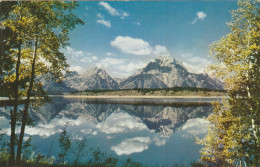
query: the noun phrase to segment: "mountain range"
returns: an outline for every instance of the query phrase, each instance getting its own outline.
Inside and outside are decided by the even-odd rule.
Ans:
[[[223,89],[223,83],[216,79],[211,77],[206,74],[197,74],[188,72],[188,71],[182,63],[169,56],[161,56],[149,62],[145,67],[134,74],[125,79],[113,78],[104,70],[96,67],[91,68],[88,70],[80,74],[74,71],[66,74],[66,78],[61,84],[55,83],[51,81],[42,80],[44,87],[47,92],[55,92],[60,93],[78,91],[83,91],[89,89],[122,89],[145,88],[156,88],[181,87],[193,87],[213,89]]]

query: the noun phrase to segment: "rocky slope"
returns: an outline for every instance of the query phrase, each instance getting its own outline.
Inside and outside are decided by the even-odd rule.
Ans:
[[[154,88],[181,87],[193,87],[215,89],[223,89],[223,83],[216,79],[211,78],[206,74],[200,74],[190,73],[181,62],[177,61],[170,56],[162,56],[153,60],[147,64],[147,66],[137,72],[133,75],[125,79],[113,78],[107,74],[105,70],[95,67],[88,70],[82,73],[73,72],[66,74],[66,79],[61,84],[55,83],[51,81],[42,81],[45,88],[49,93],[54,92],[66,92],[83,91],[89,89],[122,89],[145,88]]]
[[[150,62],[147,66],[142,69],[137,73],[131,76],[124,81],[119,84],[119,88],[155,88],[176,87],[174,86],[183,87],[196,87],[200,88],[219,89],[223,89],[223,84],[219,81],[210,77],[206,74],[196,74],[188,72],[182,63],[177,61],[169,56],[161,56]]]
[[[81,74],[69,76],[64,82],[66,86],[74,89],[80,91],[88,89],[113,89],[117,88],[118,84],[115,80],[108,75],[103,69],[100,69],[96,67],[95,67],[88,70]]]

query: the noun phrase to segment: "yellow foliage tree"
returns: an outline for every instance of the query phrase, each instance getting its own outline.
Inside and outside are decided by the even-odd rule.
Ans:
[[[15,101],[14,108],[11,112],[11,130],[10,147],[11,153],[10,162],[14,163],[14,142],[15,128],[17,119],[16,116],[18,95],[26,97],[24,108],[20,113],[21,117],[21,129],[18,141],[17,148],[16,162],[19,163],[21,159],[22,147],[25,128],[28,123],[28,111],[31,97],[36,97],[34,103],[36,105],[43,103],[47,98],[47,97],[38,78],[43,76],[59,81],[61,80],[63,75],[62,72],[68,68],[64,54],[60,51],[61,47],[67,46],[69,38],[68,36],[69,30],[74,29],[77,24],[83,24],[84,22],[71,12],[78,6],[76,2],[50,1],[22,1],[24,2],[19,2],[11,7],[7,17],[1,21],[1,28],[11,30],[13,34],[16,34],[16,40],[8,42],[17,42],[18,47],[9,49],[13,51],[13,60],[17,63],[16,68],[9,70],[8,74],[5,78],[5,82],[14,83],[15,87],[14,92],[14,97]]]
[[[209,117],[209,121],[213,124],[205,138],[199,141],[204,147],[201,151],[201,160],[205,165],[226,166],[259,166],[260,162],[260,135],[259,131],[260,127],[260,119],[259,115],[260,111],[260,2],[256,0],[244,0],[238,2],[239,8],[231,12],[233,20],[228,24],[232,32],[210,46],[210,55],[214,57],[219,63],[210,66],[209,68],[216,76],[224,81],[229,97],[225,106],[215,105],[214,113]]]

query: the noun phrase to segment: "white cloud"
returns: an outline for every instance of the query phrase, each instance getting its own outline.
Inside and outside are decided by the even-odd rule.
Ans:
[[[198,20],[204,20],[206,18],[207,14],[202,11],[196,13],[197,16],[195,17],[191,23],[191,24],[195,24]]]
[[[153,139],[154,144],[157,146],[161,146],[165,145],[168,139],[169,139],[168,135],[167,137],[163,137],[155,136]]]
[[[194,73],[205,73],[206,71],[207,66],[212,62],[210,61],[206,58],[195,56],[194,57],[192,53],[186,53],[188,54],[184,54],[180,56],[184,59],[183,64],[187,69],[189,72]]]
[[[70,65],[69,70],[72,71],[80,72],[84,70],[82,67],[78,66],[71,66]]]
[[[111,6],[106,2],[99,2],[98,4],[104,8],[104,9],[108,11],[108,13],[112,15],[113,16],[118,16],[122,19],[124,19],[124,18],[129,16],[129,13],[125,12],[121,11],[123,12],[120,12]]]
[[[107,52],[106,55],[109,56],[114,56],[116,54],[109,52]]]
[[[105,122],[99,123],[96,127],[101,131],[107,134],[126,133],[127,133],[134,130],[137,131],[147,129],[146,125],[141,122],[141,120],[135,118],[126,113],[113,113],[107,118]]]
[[[91,59],[94,61],[99,59],[95,56],[92,56]]]
[[[68,46],[67,45],[66,49],[65,53],[66,51],[65,55],[66,53],[67,55],[72,57],[74,59],[78,59],[76,58],[80,57],[84,55],[84,52],[83,51],[79,51],[72,48]]]
[[[159,55],[163,55],[167,54],[168,56],[169,53],[166,47],[165,46],[157,45],[156,45],[153,50],[153,53],[152,54],[156,56]]]
[[[190,53],[185,53],[187,54],[182,54],[181,57],[184,58],[188,58],[192,56],[194,54]]]
[[[112,150],[118,155],[129,155],[133,153],[142,152],[150,147],[149,146],[149,145],[151,142],[149,137],[136,137],[128,139],[127,139],[122,142],[116,146],[112,146],[111,149]]]
[[[104,2],[99,2],[99,5],[104,7],[112,16],[116,16],[120,15],[118,11],[109,5],[108,3]]]
[[[210,122],[205,119],[201,118],[195,118],[193,119],[189,119],[182,128],[182,132],[184,132],[184,135],[183,133],[182,137],[189,138],[193,138],[195,134],[195,136],[196,136],[207,133],[208,127],[211,126]]]
[[[97,60],[99,59],[95,56],[91,56],[93,57],[84,57],[80,59],[80,61],[85,63],[88,62],[89,62],[89,63]]]
[[[99,18],[104,18],[102,14],[101,16],[101,13],[98,13],[97,16]]]
[[[114,40],[110,42],[111,46],[116,48],[120,50],[122,52],[127,54],[140,55],[147,55],[158,56],[164,54],[168,54],[168,51],[165,46],[157,45],[155,47],[151,47],[149,43],[143,40],[138,38],[134,38],[127,36],[117,36]]]
[[[118,66],[118,69],[121,71],[123,71],[127,73],[128,74],[132,73],[138,70],[139,69],[143,68],[143,66],[144,68],[146,64],[143,62],[138,62],[136,63],[130,62],[127,64],[123,64]]]
[[[80,73],[81,72],[85,70],[84,68],[81,68],[87,64],[95,62],[94,63],[99,59],[97,57],[88,52],[86,52],[69,47],[66,47],[65,51],[64,49],[64,54],[65,54],[71,67],[69,67],[69,70],[72,71],[76,71]]]
[[[88,62],[89,62],[89,63],[93,61],[88,57],[84,57],[80,59],[80,61],[85,63]]]
[[[147,55],[151,54],[152,49],[148,42],[145,41],[141,39],[128,37],[129,36],[119,36],[114,39],[115,40],[110,42],[111,46],[112,46],[120,50],[125,53],[129,54],[140,55]]]
[[[197,15],[198,19],[203,20],[205,20],[203,19],[207,16],[206,13],[202,12],[198,12]]]
[[[205,68],[199,66],[188,64],[190,63],[183,62],[183,64],[190,73],[198,73],[196,74],[204,73],[205,72]]]
[[[124,59],[111,58],[107,57],[108,58],[103,59],[98,63],[97,64],[98,67],[103,67],[108,68],[109,66],[113,66],[118,65],[125,64],[126,60]]]
[[[108,20],[101,19],[97,20],[97,23],[104,25],[107,27],[111,27],[111,24],[109,20]]]
[[[138,61],[134,62],[127,59],[115,58],[108,57],[104,59],[103,59],[97,63],[96,62],[96,66],[100,68],[104,68],[107,71],[113,74],[117,77],[126,77],[131,74],[135,72],[137,70],[144,67],[146,64],[142,61]]]
[[[142,24],[139,22],[135,23],[140,26]]]

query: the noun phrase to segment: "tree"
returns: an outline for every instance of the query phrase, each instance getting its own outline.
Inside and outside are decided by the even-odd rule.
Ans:
[[[1,71],[1,76],[10,75],[9,79],[4,86],[9,85],[9,89],[12,90],[10,95],[14,100],[14,109],[10,110],[11,120],[11,124],[10,147],[10,164],[14,163],[15,153],[14,149],[15,147],[15,138],[16,118],[18,106],[19,94],[18,88],[19,89],[20,72],[21,56],[21,50],[22,44],[21,39],[23,36],[20,31],[24,28],[22,24],[20,24],[22,19],[22,14],[16,17],[12,13],[13,7],[18,4],[15,2],[10,3],[8,2],[1,2],[1,9],[3,9],[1,15],[1,31],[3,35],[1,43],[1,59],[4,62]],[[15,63],[15,69],[12,68]]]
[[[15,83],[15,97],[18,101],[16,94],[21,94],[21,96],[26,96],[26,99],[23,111],[21,111],[21,130],[18,142],[16,160],[18,164],[21,158],[22,146],[25,128],[28,123],[28,111],[31,97],[35,97],[34,106],[44,103],[48,99],[38,78],[42,76],[57,81],[61,81],[63,74],[61,73],[69,68],[64,54],[60,52],[60,47],[67,47],[69,38],[68,33],[78,24],[83,24],[83,21],[81,20],[71,11],[77,7],[77,2],[64,2],[60,1],[56,2],[31,2],[20,2],[12,7],[12,9],[9,13],[9,16],[1,24],[4,29],[11,29],[13,33],[17,34],[18,47],[17,56],[19,58],[15,58],[16,64],[19,64],[19,66],[11,70],[5,79],[5,82]],[[17,103],[15,103],[11,123],[13,126],[11,134],[15,134],[15,126],[17,118],[13,115],[17,113]],[[12,136],[10,140],[11,144],[11,156],[10,160],[14,160],[14,144],[12,144],[13,139]],[[24,87],[20,87],[23,83]]]
[[[229,165],[233,166],[237,164],[243,165],[258,166],[260,163],[260,145],[259,141],[260,135],[259,131],[260,127],[260,120],[259,116],[260,108],[260,29],[260,3],[256,0],[244,0],[238,2],[239,8],[231,12],[233,20],[228,24],[232,32],[210,46],[210,54],[220,63],[210,66],[210,70],[219,78],[225,82],[225,86],[229,94],[228,103],[225,108],[218,106],[215,110],[215,114],[209,118],[213,125],[207,136],[203,139],[205,147],[202,150],[201,160],[207,164],[214,163],[213,159],[219,159],[216,157],[225,158]],[[215,151],[217,146],[216,143],[221,146],[221,151]],[[210,142],[209,138],[214,139],[214,142]]]

